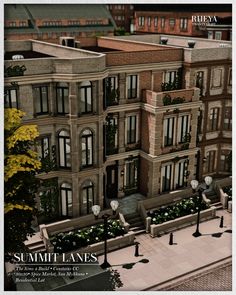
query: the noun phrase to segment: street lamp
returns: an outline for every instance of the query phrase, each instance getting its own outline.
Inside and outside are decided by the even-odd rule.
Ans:
[[[107,244],[108,222],[108,218],[112,215],[107,214],[101,215],[104,222],[104,261],[101,265],[101,268],[104,269],[105,269],[111,266],[107,260]],[[99,205],[96,205],[92,206],[92,211],[95,217],[95,219],[98,219],[99,214],[101,210],[101,208]],[[114,200],[110,202],[110,205],[113,211],[113,215],[117,214],[116,213],[116,211],[119,205],[119,202],[115,200]]]
[[[204,178],[206,186],[205,188],[199,185],[198,181],[196,180],[192,180],[191,183],[192,189],[194,194],[197,190],[199,196],[198,199],[198,205],[197,210],[198,208],[197,215],[197,224],[196,231],[192,234],[194,237],[198,237],[202,235],[201,234],[199,231],[200,216],[201,206],[201,205],[203,198],[202,194],[205,190],[209,188],[209,187],[212,182],[212,177],[208,176]],[[207,200],[204,199],[205,202],[210,202],[207,198]]]

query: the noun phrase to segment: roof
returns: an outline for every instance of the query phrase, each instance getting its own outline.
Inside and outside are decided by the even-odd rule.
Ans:
[[[190,12],[232,12],[232,4],[219,4],[213,3],[215,4],[135,4],[134,7],[134,11],[166,11],[177,12],[181,11]]]
[[[5,4],[4,7],[4,14],[5,20],[15,20],[17,19],[22,20],[26,20],[30,18],[26,10],[24,5],[22,4],[16,4],[18,5],[12,4]]]
[[[72,32],[70,33],[77,32],[90,32],[98,31],[96,32],[107,31],[113,31],[114,27],[111,25],[104,26],[98,25],[93,25],[95,26],[89,25],[91,26],[80,26],[74,27],[76,26],[71,26],[45,27],[39,27],[38,30],[34,29],[35,28],[21,27],[17,28],[15,27],[9,28],[5,28],[5,34],[17,34],[36,33],[48,33],[53,32],[57,33]]]
[[[34,19],[64,19],[93,18],[111,18],[110,12],[107,10],[105,5],[99,4],[27,4],[27,8],[28,8],[31,14]]]

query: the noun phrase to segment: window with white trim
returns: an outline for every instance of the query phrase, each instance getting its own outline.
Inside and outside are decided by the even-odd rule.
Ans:
[[[87,167],[93,165],[93,134],[91,130],[90,129],[86,129],[82,132],[81,141],[81,161],[82,167]]]
[[[155,28],[158,27],[158,17],[154,17],[154,26]]]
[[[59,148],[59,166],[63,168],[70,168],[71,166],[71,148],[70,135],[68,131],[64,130],[63,130],[58,134]]]
[[[170,117],[165,119],[164,120],[164,125],[163,123],[164,133],[164,146],[172,146],[174,142],[174,131],[175,121],[175,117]]]
[[[35,104],[35,110],[37,115],[41,115],[49,113],[48,112],[48,86],[40,86],[36,87],[33,87],[33,93]]]
[[[60,114],[64,115],[69,113],[69,88],[67,83],[57,83],[56,91],[57,103],[57,113]]]
[[[71,185],[72,184],[64,183],[60,186],[61,204],[61,215],[67,217],[72,217],[73,215],[73,207],[72,192]]]
[[[173,164],[170,164],[163,166],[161,170],[161,174],[162,188],[162,192],[170,191],[172,188],[172,182]]]
[[[91,209],[94,204],[94,184],[89,180],[88,180],[84,182],[82,186],[82,214],[84,215],[89,214],[93,211]]]
[[[127,78],[127,89],[128,99],[137,98],[138,76],[136,75],[129,75]]]
[[[161,17],[161,28],[164,28],[165,26],[165,17]]]
[[[129,144],[136,143],[137,141],[137,117],[136,115],[132,115],[127,117],[127,144]]]
[[[187,30],[188,24],[188,18],[180,18],[180,29],[183,30]]]
[[[13,88],[11,89],[4,89],[4,108],[18,108],[18,100],[17,89]]]
[[[145,22],[145,17],[144,16],[140,16],[139,18],[138,16],[138,25],[141,27],[143,27]]]
[[[232,107],[226,107],[224,113],[224,130],[232,130]]]
[[[189,115],[183,115],[178,118],[178,143],[181,143],[186,142],[186,138],[189,132],[189,126],[190,128],[189,119]]]
[[[80,109],[81,113],[91,113],[92,111],[92,86],[90,81],[85,81],[87,82],[82,82],[80,85]]]
[[[218,40],[222,40],[222,32],[220,31],[215,31],[215,39]]]

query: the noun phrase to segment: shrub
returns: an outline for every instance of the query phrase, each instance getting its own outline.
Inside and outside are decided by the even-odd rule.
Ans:
[[[167,221],[176,219],[177,218],[191,214],[192,214],[196,213],[198,208],[197,208],[199,200],[199,196],[193,198],[191,197],[187,199],[183,199],[173,205],[166,206],[162,206],[162,207],[156,210],[151,210],[147,212],[147,216],[151,217],[151,223],[154,224],[160,224]],[[204,202],[202,200],[201,206],[201,210],[207,209],[208,205]]]
[[[58,253],[62,253],[78,249],[104,240],[104,227],[103,223],[98,225],[92,226],[89,228],[62,233],[57,234],[50,239],[52,244],[54,247],[54,252]],[[124,235],[125,232],[124,227],[121,226],[119,220],[108,220],[108,232],[107,237],[108,239],[118,237],[116,236]]]

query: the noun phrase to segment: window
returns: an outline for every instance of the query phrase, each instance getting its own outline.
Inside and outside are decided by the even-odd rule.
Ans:
[[[231,86],[232,86],[232,69],[233,68],[229,69],[229,74],[228,85]]]
[[[137,75],[131,75],[129,76],[128,77],[128,99],[137,98]]]
[[[40,160],[45,159],[49,154],[49,137],[42,137],[37,140],[37,149],[38,155]]]
[[[210,118],[209,131],[214,131],[218,130],[218,124],[219,112],[219,108],[213,108],[211,109],[210,110]]]
[[[28,24],[24,21],[20,21],[19,24],[20,27],[24,27]]]
[[[134,116],[128,116],[127,119],[127,144],[137,143],[136,142],[137,138],[136,131],[137,133],[137,118],[134,114]]]
[[[58,137],[59,143],[59,166],[64,168],[68,168],[71,167],[71,158],[70,151],[71,151],[70,144],[71,146],[70,140],[70,136],[68,131],[63,130],[59,133]]]
[[[169,26],[172,28],[174,28],[175,24],[175,19],[171,18],[169,20]]]
[[[18,102],[17,89],[5,89],[4,92],[4,107],[7,108],[18,108]]]
[[[201,97],[203,95],[204,81],[204,72],[202,71],[198,71],[196,75],[196,87],[200,88],[200,93]]]
[[[162,168],[162,173],[161,171],[162,179],[162,192],[170,191],[172,187],[171,181],[172,177],[172,164],[168,164],[170,165],[167,165],[163,167]]]
[[[164,131],[164,146],[169,146],[173,145],[174,135],[174,128],[175,118],[173,117],[169,117],[171,118],[164,119],[164,127],[163,125]]]
[[[165,82],[168,83],[173,83],[176,79],[177,75],[177,71],[169,71],[165,73]]]
[[[9,25],[9,27],[16,27],[16,22],[10,22]]]
[[[81,161],[82,167],[85,167],[93,165],[93,134],[91,130],[87,129],[82,132],[81,145],[82,157]]]
[[[161,17],[161,28],[164,28],[165,26],[165,17]]]
[[[83,215],[88,214],[92,212],[91,208],[94,204],[94,187],[93,183],[89,180],[87,182],[86,180],[82,187],[82,213]]]
[[[80,86],[80,109],[82,113],[88,113],[92,112],[92,89],[91,82],[87,81],[88,82],[82,82]]]
[[[154,26],[155,28],[158,27],[158,17],[154,17]]]
[[[220,171],[230,172],[230,168],[231,164],[229,158],[231,151],[227,150],[223,150],[221,151],[220,162]]]
[[[133,188],[137,187],[138,175],[138,159],[136,158],[129,161],[126,161],[125,168],[125,186],[128,188]]]
[[[41,86],[39,87],[34,87],[33,90],[33,94],[35,102],[35,110],[37,115],[46,114],[48,113],[48,87],[46,86]]]
[[[73,205],[72,197],[72,193],[71,184],[65,183],[63,183],[60,188],[61,200],[61,215],[67,217],[72,217],[73,215],[73,210],[72,203]]]
[[[217,40],[221,40],[222,38],[222,32],[220,31],[216,31],[215,34],[215,39]]]
[[[224,117],[224,130],[232,130],[232,107],[227,107],[225,108]]]
[[[185,186],[185,172],[187,169],[187,163],[186,161],[182,161],[176,164],[177,179],[176,188],[179,188]]]
[[[151,17],[148,17],[147,20],[147,26],[150,27],[151,27]]]
[[[65,83],[58,83],[56,88],[57,102],[57,113],[63,115],[68,114],[69,112],[69,89],[67,84]]]
[[[208,31],[208,39],[213,39],[213,31]]]
[[[188,22],[188,18],[180,18],[180,29],[183,30],[187,30]]]
[[[205,173],[210,173],[214,172],[215,165],[215,161],[216,151],[210,151],[206,153],[205,171]]]
[[[139,27],[144,26],[145,18],[144,16],[140,16],[138,19],[138,25],[141,26]]]
[[[221,87],[222,85],[222,68],[215,68],[214,70],[213,68],[212,75],[212,88],[214,88]]]
[[[186,137],[189,132],[189,116],[187,115],[183,115],[185,116],[180,116],[178,120],[178,143],[181,143],[186,142]]]

